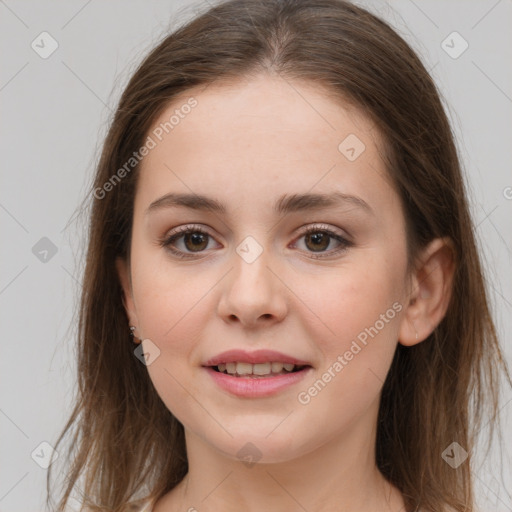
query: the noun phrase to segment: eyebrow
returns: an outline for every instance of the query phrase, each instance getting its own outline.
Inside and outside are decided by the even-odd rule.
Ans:
[[[317,210],[349,204],[364,211],[369,214],[374,215],[374,211],[363,199],[359,197],[338,192],[333,192],[328,194],[315,194],[309,193],[299,194],[283,195],[274,203],[274,210],[276,214],[284,214],[293,212]],[[215,199],[201,195],[193,194],[169,193],[152,202],[145,212],[146,215],[163,208],[182,207],[202,211],[209,211],[220,214],[226,214],[227,209],[222,203]]]

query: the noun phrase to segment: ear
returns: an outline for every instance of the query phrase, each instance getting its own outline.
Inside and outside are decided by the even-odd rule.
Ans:
[[[444,317],[451,298],[454,273],[455,269],[455,253],[452,241],[448,238],[436,238],[423,250],[412,278],[409,302],[405,310],[400,326],[398,340],[402,345],[412,346],[426,339],[434,330]]]
[[[117,271],[122,289],[123,295],[122,299],[125,310],[128,317],[129,323],[132,326],[138,326],[136,311],[134,303],[131,283],[130,270],[127,261],[120,257],[118,257],[115,262]]]

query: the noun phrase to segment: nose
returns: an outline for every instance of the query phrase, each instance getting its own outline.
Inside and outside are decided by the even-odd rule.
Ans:
[[[247,261],[235,251],[233,255],[233,268],[222,281],[223,285],[222,292],[218,305],[218,315],[228,323],[238,323],[247,328],[256,328],[262,326],[270,326],[283,320],[287,312],[286,287],[279,275],[270,265],[270,260],[267,256],[268,251],[264,250],[257,259],[251,262]]]

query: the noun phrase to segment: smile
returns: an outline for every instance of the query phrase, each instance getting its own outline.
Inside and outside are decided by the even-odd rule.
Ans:
[[[231,395],[241,398],[260,398],[272,396],[299,383],[303,379],[314,369],[310,366],[305,366],[297,367],[293,364],[290,371],[285,369],[283,363],[259,363],[254,365],[242,363],[241,371],[247,371],[247,373],[238,374],[238,366],[240,363],[228,363],[225,365],[221,364],[217,367],[203,367],[215,384],[222,390],[227,392]],[[271,368],[271,364],[275,364],[282,368],[279,373],[275,373],[271,372],[260,375],[254,372],[263,371],[267,372]],[[227,365],[230,364],[230,369],[236,371],[232,374],[228,373],[226,368],[221,372],[219,368]],[[265,368],[258,369],[261,365]]]
[[[242,362],[231,362],[227,363],[222,363],[212,368],[218,372],[235,376],[240,377],[242,376],[254,378],[258,378],[279,375],[283,375],[299,371],[305,367],[304,365],[297,365],[289,363],[275,362],[268,362],[253,364]]]

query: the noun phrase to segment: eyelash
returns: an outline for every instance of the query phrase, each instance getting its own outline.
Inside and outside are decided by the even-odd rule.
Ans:
[[[179,228],[172,234],[170,236],[159,239],[159,245],[169,250],[172,254],[180,259],[189,259],[195,257],[194,253],[185,253],[172,247],[172,243],[181,238],[186,234],[199,233],[207,236],[213,238],[209,233],[199,226],[191,225],[186,225]],[[341,245],[338,249],[332,250],[327,253],[330,256],[344,252],[354,244],[326,227],[325,225],[315,225],[308,228],[301,233],[299,239],[313,233],[319,233],[326,234],[331,238],[339,242]],[[320,259],[325,258],[328,256],[313,255],[312,259]],[[199,251],[195,254],[199,254],[205,251]],[[322,254],[314,252],[310,254]]]

